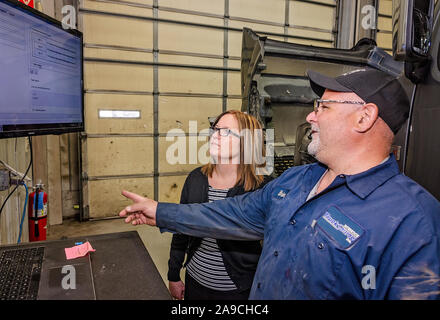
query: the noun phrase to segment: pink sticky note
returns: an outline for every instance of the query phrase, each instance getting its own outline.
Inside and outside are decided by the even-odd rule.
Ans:
[[[89,242],[84,242],[86,243],[69,248],[65,248],[66,258],[67,260],[85,256],[88,252],[93,252],[95,251]]]

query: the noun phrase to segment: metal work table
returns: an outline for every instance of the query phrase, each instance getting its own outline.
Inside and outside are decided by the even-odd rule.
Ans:
[[[0,247],[0,251],[13,249],[44,247],[44,255],[39,283],[37,300],[115,300],[169,300],[171,297],[165,284],[137,232],[132,231],[99,235],[83,236],[61,240],[55,240],[36,242],[17,245],[9,245]],[[88,241],[96,251],[88,254],[84,257],[67,260],[64,249],[75,246],[75,243]],[[66,271],[66,267],[75,269],[75,288],[66,290],[62,285],[63,279],[70,274]]]

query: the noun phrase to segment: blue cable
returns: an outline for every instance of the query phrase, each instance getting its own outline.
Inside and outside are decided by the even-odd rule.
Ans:
[[[25,187],[26,191],[25,203],[24,204],[23,212],[20,224],[19,235],[17,244],[18,243],[22,242],[21,241],[22,229],[25,215],[26,211],[27,204],[28,198],[28,188],[26,184],[24,182],[23,185]]]

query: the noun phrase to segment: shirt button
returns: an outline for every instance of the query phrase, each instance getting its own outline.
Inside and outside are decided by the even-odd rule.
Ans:
[[[318,244],[318,249],[323,249],[324,248],[324,244],[322,242]]]
[[[278,251],[275,251],[274,254],[275,257],[279,256],[278,255]]]
[[[290,222],[291,225],[295,225],[296,224],[296,220],[294,219],[293,218]]]
[[[346,175],[342,174],[338,176],[341,178],[345,178],[345,176]]]
[[[260,289],[261,288],[261,284],[260,281],[257,285],[257,288]]]

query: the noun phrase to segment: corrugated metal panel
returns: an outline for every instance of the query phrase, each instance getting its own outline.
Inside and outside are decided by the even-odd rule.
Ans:
[[[82,142],[82,166],[84,207],[90,218],[98,218],[116,215],[127,202],[119,193],[124,188],[143,193],[162,201],[177,202],[187,173],[201,164],[194,161],[194,146],[198,150],[208,141],[194,137],[186,137],[186,164],[171,164],[167,159],[167,152],[177,139],[165,139],[170,129],[182,129],[185,134],[191,129],[190,121],[196,124],[198,132],[209,127],[208,117],[215,116],[228,109],[241,109],[240,66],[242,27],[249,27],[274,39],[325,46],[333,46],[335,37],[336,0],[307,1],[275,0],[235,0],[216,1],[194,0],[132,0],[128,1],[112,0],[84,0],[80,12],[80,20],[85,42],[86,133]],[[102,109],[121,110],[141,110],[140,119],[100,119],[97,112]]]
[[[19,233],[19,226],[25,200],[25,191],[24,187],[19,187],[9,199],[2,211],[0,218],[0,244],[9,244],[16,243]],[[0,140],[0,156],[3,161],[18,171],[24,173],[28,166],[30,159],[29,145],[26,138],[12,138],[10,139],[4,139]],[[0,206],[1,206],[9,194],[16,186],[13,186],[7,190],[0,192]],[[28,233],[27,218],[23,225],[23,230],[22,241],[25,242],[28,238]],[[27,176],[32,178],[32,171],[30,171]],[[33,191],[30,189],[29,193]]]
[[[377,37],[376,41],[379,47],[385,49],[388,53],[392,54],[392,0],[379,0],[379,5],[377,25]]]

